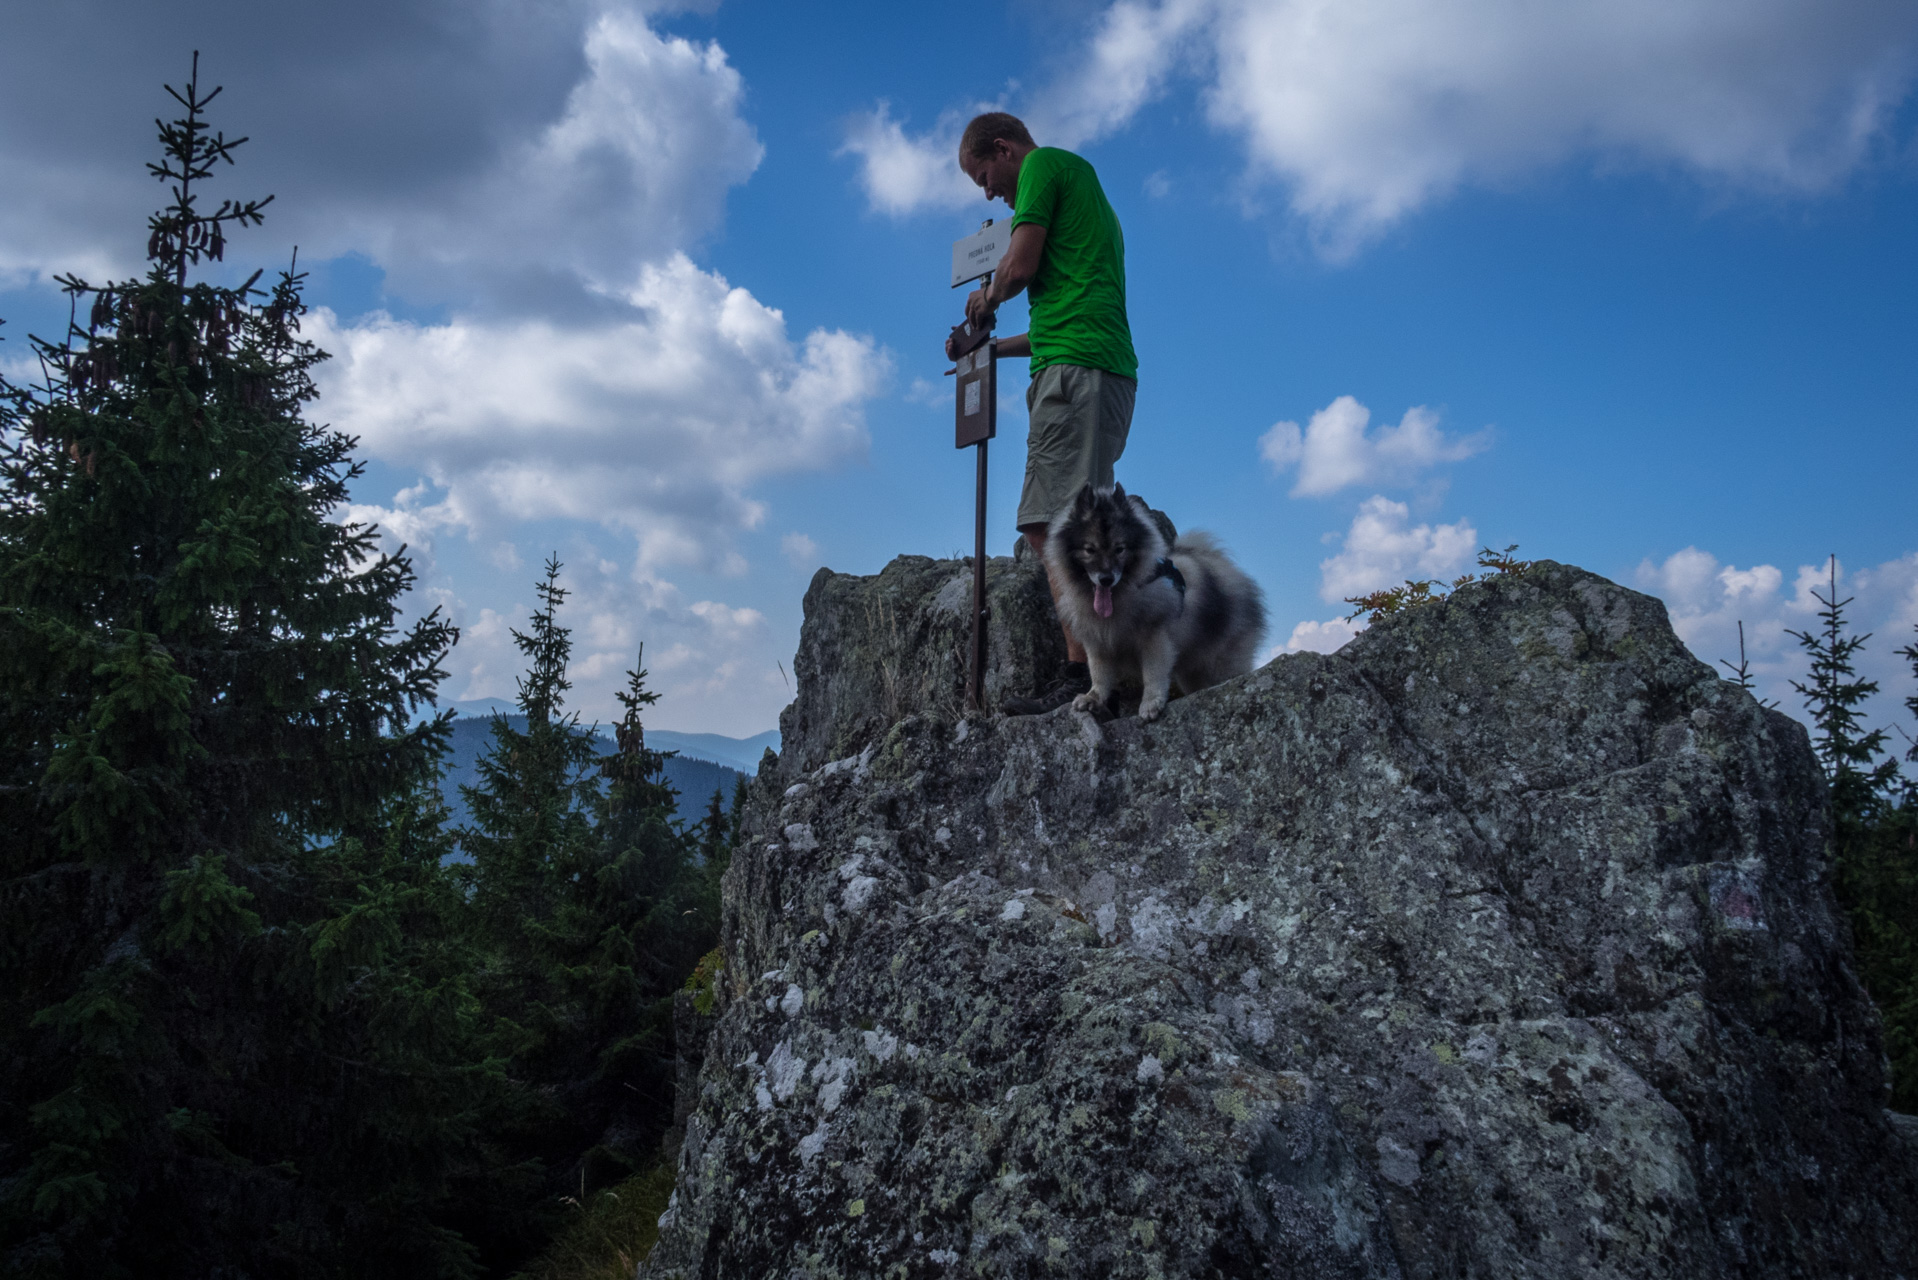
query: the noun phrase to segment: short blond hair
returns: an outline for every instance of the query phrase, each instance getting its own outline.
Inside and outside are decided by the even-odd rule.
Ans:
[[[978,115],[967,124],[960,141],[960,155],[962,159],[982,159],[991,155],[996,142],[1002,139],[1029,147],[1036,145],[1023,122],[1014,116],[1003,112],[992,112]]]

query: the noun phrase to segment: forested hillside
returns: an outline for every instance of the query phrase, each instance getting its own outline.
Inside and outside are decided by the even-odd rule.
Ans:
[[[571,647],[557,562],[538,585],[544,606],[517,641],[526,660],[513,719],[483,724],[457,821],[441,793],[453,720],[430,712],[456,632],[439,613],[401,622],[413,574],[406,557],[380,554],[375,530],[339,519],[358,469],[352,439],[315,422],[312,368],[327,357],[301,336],[303,275],[214,284],[229,236],[262,223],[268,201],[207,196],[239,146],[209,125],[195,65],[152,168],[171,198],[150,220],[145,276],[102,282],[63,277],[76,317],[66,333],[31,340],[43,379],[0,386],[0,873],[0,1273],[17,1277],[480,1276],[511,1274],[544,1248],[580,1198],[655,1165],[673,1106],[672,998],[717,939],[718,889],[734,830],[713,792],[681,798],[641,725],[652,695],[636,662],[608,745],[565,708]]]

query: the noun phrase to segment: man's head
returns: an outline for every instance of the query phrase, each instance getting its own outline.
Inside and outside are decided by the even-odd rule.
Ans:
[[[1003,112],[992,112],[975,117],[967,126],[960,141],[959,162],[962,169],[984,192],[987,199],[1002,199],[1011,205],[1016,194],[1018,175],[1024,156],[1036,148],[1030,134],[1019,118]]]

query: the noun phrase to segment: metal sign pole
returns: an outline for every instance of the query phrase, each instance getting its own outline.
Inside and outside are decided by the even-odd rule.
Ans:
[[[975,712],[985,710],[984,678],[987,660],[986,529],[988,442],[996,432],[996,343],[990,338],[990,322],[976,330],[966,323],[954,328],[952,336],[956,349],[955,447],[976,447],[975,539],[968,703]],[[953,287],[983,279],[982,289],[990,286],[994,269],[1009,245],[1009,229],[987,220],[978,233],[955,243],[953,253]]]
[[[986,559],[986,532],[989,435],[978,440],[976,464],[975,542],[972,609],[970,703],[977,712],[985,709],[984,678],[987,658]],[[996,374],[996,342],[989,340],[983,350],[988,370]],[[996,393],[996,377],[989,375],[987,381]]]

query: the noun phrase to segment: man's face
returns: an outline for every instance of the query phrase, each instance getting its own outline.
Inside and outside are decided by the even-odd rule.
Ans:
[[[994,141],[994,151],[986,157],[961,157],[962,170],[983,190],[987,200],[1000,199],[1011,205],[1015,197],[1021,157],[1014,153],[1010,143],[1002,138]]]

